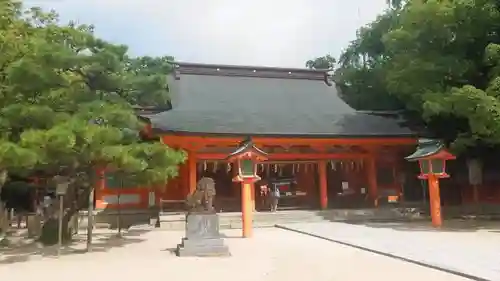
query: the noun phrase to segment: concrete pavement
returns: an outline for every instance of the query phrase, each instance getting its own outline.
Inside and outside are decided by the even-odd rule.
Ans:
[[[487,280],[500,280],[500,228],[498,223],[490,223],[485,226],[470,227],[467,222],[451,224],[441,230],[434,230],[427,222],[413,223],[371,223],[366,225],[328,222],[320,223],[288,224],[283,226],[295,230],[335,241],[391,255],[437,267],[470,275]]]

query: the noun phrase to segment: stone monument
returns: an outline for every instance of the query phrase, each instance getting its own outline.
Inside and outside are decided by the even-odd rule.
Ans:
[[[215,181],[211,178],[203,176],[197,184],[196,190],[187,198],[186,203],[189,209],[186,218],[186,237],[182,239],[182,243],[177,246],[176,255],[181,257],[186,256],[196,256],[200,257],[217,256],[229,256],[230,254],[228,247],[224,243],[219,232],[219,218],[213,207],[213,200],[215,196]]]

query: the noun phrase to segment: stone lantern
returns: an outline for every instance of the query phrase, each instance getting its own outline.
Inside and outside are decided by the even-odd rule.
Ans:
[[[242,186],[241,198],[242,204],[242,237],[252,237],[252,216],[253,212],[252,199],[252,185],[261,178],[257,174],[257,163],[267,160],[267,156],[268,154],[255,146],[250,138],[249,138],[240,143],[238,148],[225,159],[234,164],[238,168],[236,176],[233,179],[234,182],[241,182]]]
[[[448,178],[449,176],[446,171],[446,160],[454,160],[456,157],[445,149],[444,143],[438,140],[428,139],[419,139],[417,150],[411,155],[404,158],[409,161],[418,161],[420,169],[419,179],[424,179],[428,180],[431,213],[432,223],[434,227],[440,227],[442,224],[442,219],[440,198],[439,183],[439,178]]]

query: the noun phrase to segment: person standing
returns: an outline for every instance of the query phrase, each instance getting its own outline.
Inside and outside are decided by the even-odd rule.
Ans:
[[[271,188],[270,196],[271,212],[276,212],[277,210],[280,197],[280,191],[278,187],[279,186],[273,185],[272,190]]]
[[[263,182],[261,182],[259,188],[259,199],[260,204],[259,205],[259,209],[266,209],[268,204],[268,188],[267,183]]]

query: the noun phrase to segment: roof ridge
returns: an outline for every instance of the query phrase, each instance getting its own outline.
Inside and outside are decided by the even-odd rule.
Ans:
[[[217,76],[240,77],[268,78],[289,79],[317,80],[322,81],[329,86],[333,85],[328,74],[328,70],[315,70],[304,68],[286,68],[262,66],[223,65],[209,64],[191,63],[175,62],[176,70],[173,72],[176,80],[180,79],[180,74],[189,75],[206,75]]]
[[[213,68],[221,68],[219,69],[228,68],[236,69],[267,70],[272,70],[289,72],[290,71],[300,72],[319,73],[325,73],[331,70],[327,69],[317,69],[303,68],[281,67],[266,66],[250,65],[243,65],[221,64],[195,63],[188,62],[174,62],[173,64],[180,67],[190,67]]]

